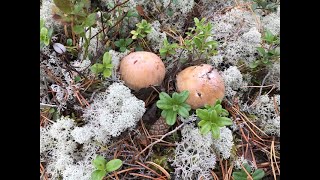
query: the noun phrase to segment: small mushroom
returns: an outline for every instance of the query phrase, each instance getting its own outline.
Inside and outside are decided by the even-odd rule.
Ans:
[[[207,104],[212,105],[219,99],[222,100],[224,96],[225,91],[225,87],[224,82],[222,78],[217,71],[211,65],[207,64],[203,64],[201,65],[188,67],[180,72],[177,76],[176,79],[177,90],[180,92],[185,90],[189,90],[189,96],[186,102],[190,105],[192,109],[196,109],[202,107]]]
[[[125,83],[128,87],[134,90],[138,90],[142,88],[146,88],[151,85],[156,86],[160,85],[164,79],[165,75],[165,68],[164,64],[160,58],[155,54],[150,52],[142,51],[134,52],[126,56],[121,60],[120,67],[120,74],[121,78]]]

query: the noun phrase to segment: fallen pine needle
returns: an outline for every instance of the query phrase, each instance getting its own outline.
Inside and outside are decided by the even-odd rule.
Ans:
[[[163,172],[169,180],[171,178],[170,175],[164,168],[157,164],[153,162],[149,161],[145,163],[150,164],[156,167],[162,172]]]

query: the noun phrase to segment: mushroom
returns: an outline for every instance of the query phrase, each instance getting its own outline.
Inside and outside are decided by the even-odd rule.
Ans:
[[[155,54],[150,52],[142,51],[134,52],[126,56],[121,60],[120,67],[120,74],[121,78],[125,83],[128,87],[134,90],[138,90],[142,88],[146,88],[152,85],[157,86],[161,84],[164,79],[165,75],[165,68],[164,64],[160,58]]]
[[[189,96],[186,102],[190,105],[192,109],[196,109],[202,107],[207,104],[212,105],[219,99],[222,100],[224,96],[225,91],[225,87],[224,82],[222,78],[217,71],[211,65],[207,64],[200,64],[202,65],[188,67],[180,72],[177,76],[176,79],[177,90],[180,92],[185,90],[189,90]]]

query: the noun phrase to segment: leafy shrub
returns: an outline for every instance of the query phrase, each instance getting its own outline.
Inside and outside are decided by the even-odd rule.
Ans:
[[[221,103],[222,102],[218,100],[215,104],[214,106],[206,105],[205,104],[205,109],[197,109],[196,112],[197,116],[202,120],[197,124],[199,125],[201,134],[205,135],[209,133],[211,130],[212,135],[214,139],[218,139],[220,136],[220,127],[223,127],[227,125],[232,125],[232,119],[225,117],[229,115],[228,111],[222,108]]]
[[[158,108],[162,109],[162,111],[161,116],[165,118],[168,125],[172,125],[176,122],[177,114],[178,114],[186,119],[189,115],[189,111],[191,110],[191,106],[186,103],[185,102],[189,96],[189,92],[187,91],[183,91],[180,93],[174,92],[171,98],[167,93],[163,92],[162,91],[159,95],[160,100],[158,100],[156,104]]]

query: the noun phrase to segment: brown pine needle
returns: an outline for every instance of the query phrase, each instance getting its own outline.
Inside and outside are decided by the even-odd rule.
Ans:
[[[159,178],[156,178],[149,176],[136,173],[129,173],[130,175],[142,177],[150,179],[156,180]]]
[[[210,171],[214,179],[215,180],[219,180],[218,176],[213,172],[215,171]]]
[[[157,164],[153,162],[149,161],[145,163],[150,164],[156,167],[162,172],[163,172],[163,175],[164,173],[169,180],[171,177],[170,175],[164,168]]]
[[[161,175],[154,170],[149,167],[145,165],[140,162],[136,161],[136,163],[140,165],[149,170],[159,177],[161,177]]]
[[[272,143],[273,151],[272,157],[274,158],[274,159],[277,169],[277,170],[280,175],[280,168],[278,166],[276,158],[275,150],[274,141],[272,141],[273,145]]]
[[[273,156],[272,158],[273,154],[273,149],[274,151],[273,147],[274,143],[273,142],[271,143],[270,154],[271,166],[273,174],[274,180],[276,180],[276,175],[274,166],[273,161]]]
[[[249,178],[250,180],[254,180],[253,179],[250,174],[244,167],[242,164],[240,164],[242,168],[245,172],[247,175],[247,180]]]

